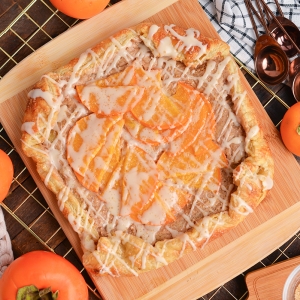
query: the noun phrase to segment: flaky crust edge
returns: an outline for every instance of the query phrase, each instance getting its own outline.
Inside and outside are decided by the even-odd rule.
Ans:
[[[239,224],[251,210],[255,209],[265,197],[267,192],[264,186],[264,181],[266,177],[273,179],[274,165],[270,150],[261,130],[248,141],[246,152],[248,157],[234,171],[234,183],[238,188],[231,194],[229,211],[208,216],[196,222],[195,227],[188,230],[184,236],[158,242],[153,246],[146,243],[141,239],[126,233],[116,232],[115,236],[105,237],[100,238],[91,218],[81,205],[81,200],[71,193],[65,201],[62,213],[67,219],[70,214],[74,215],[70,224],[80,237],[83,250],[83,264],[89,272],[98,275],[105,272],[114,276],[125,275],[134,275],[161,267],[206,244]],[[33,130],[35,131],[34,137],[22,130],[22,148],[25,154],[36,162],[37,170],[44,183],[47,177],[47,187],[57,196],[65,186],[64,182],[57,170],[52,166],[43,146],[43,131],[46,127],[39,115],[43,115],[47,119],[51,109],[43,98],[39,97],[34,99],[30,97],[24,117],[24,122],[34,122]],[[74,59],[69,63],[44,77],[33,87],[49,92],[55,97],[59,97],[59,91],[57,87],[50,79],[56,80],[61,77],[68,77],[79,59]],[[254,126],[261,128],[248,95],[246,95],[243,101],[235,107],[237,116],[247,136]],[[202,58],[202,62],[218,56],[225,56],[230,55],[228,45],[219,40],[200,36],[198,39],[207,44],[207,55]],[[138,35],[147,37],[152,24],[144,23],[130,29],[124,29],[112,37],[122,44]],[[187,65],[195,65],[196,49],[189,52],[180,52],[176,59],[183,62]],[[101,59],[106,48],[112,46],[111,39],[106,39],[92,49]],[[232,89],[232,93],[244,93],[244,88],[239,79]],[[238,212],[235,208],[240,207],[236,196],[246,199],[247,208]],[[154,50],[164,36],[156,35],[151,41],[150,49]],[[233,59],[227,66],[227,70],[231,75],[239,71]],[[86,245],[98,243],[96,250],[90,251]],[[177,33],[182,33],[183,29],[175,26]],[[56,114],[53,114],[51,122],[55,122]],[[134,261],[129,258],[136,257]],[[88,68],[85,72],[89,72]]]

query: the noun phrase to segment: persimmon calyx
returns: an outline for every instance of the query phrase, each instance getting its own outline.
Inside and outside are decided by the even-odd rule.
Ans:
[[[56,300],[58,297],[58,292],[57,290],[54,294],[51,290],[51,287],[39,290],[36,286],[32,285],[28,286],[25,286],[19,289],[17,293],[17,297],[16,300]]]
[[[300,125],[298,125],[296,129],[297,134],[300,135]]]

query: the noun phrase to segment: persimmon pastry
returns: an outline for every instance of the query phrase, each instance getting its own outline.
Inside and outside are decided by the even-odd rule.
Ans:
[[[117,276],[134,275],[164,266],[192,251],[202,247],[211,240],[239,224],[265,198],[267,191],[272,188],[274,167],[272,158],[250,100],[240,81],[238,69],[229,51],[229,46],[220,40],[204,37],[195,29],[183,29],[173,25],[159,25],[144,23],[132,28],[123,30],[103,41],[66,65],[43,76],[29,93],[29,100],[22,127],[22,147],[24,152],[36,162],[37,170],[45,184],[56,196],[58,207],[79,235],[83,251],[83,263],[88,270],[96,274]]]

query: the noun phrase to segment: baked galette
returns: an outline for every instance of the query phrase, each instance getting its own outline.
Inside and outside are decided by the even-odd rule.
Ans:
[[[204,37],[195,29],[183,29],[173,25],[160,25],[144,23],[133,28],[125,29],[103,41],[66,65],[43,76],[29,93],[29,100],[22,127],[22,147],[25,153],[36,162],[37,170],[45,184],[56,195],[59,208],[79,235],[83,251],[83,264],[89,271],[99,275],[108,274],[113,276],[134,275],[163,266],[204,245],[210,240],[219,236],[239,223],[264,199],[268,190],[272,187],[274,167],[271,155],[250,100],[241,83],[239,70],[229,51],[229,46],[220,40]]]

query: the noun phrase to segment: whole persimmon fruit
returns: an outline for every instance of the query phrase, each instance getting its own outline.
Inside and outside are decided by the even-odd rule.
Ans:
[[[8,193],[13,177],[13,166],[12,162],[10,158],[4,151],[0,149],[0,202],[4,200]]]
[[[101,12],[108,5],[109,1],[110,0],[50,0],[53,6],[63,13],[71,17],[79,19],[87,19],[92,17]]]
[[[280,127],[280,131],[282,139],[283,142],[288,150],[294,154],[298,156],[300,156],[300,102],[298,102],[290,107],[285,114],[282,120]]]

